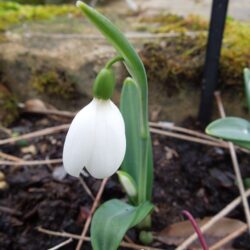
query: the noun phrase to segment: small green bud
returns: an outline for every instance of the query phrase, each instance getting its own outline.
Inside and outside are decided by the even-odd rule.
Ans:
[[[113,93],[114,88],[115,84],[115,77],[113,71],[110,69],[105,68],[101,70],[97,76],[93,87],[93,94],[95,98],[106,100],[110,99]]]
[[[140,229],[152,228],[151,227],[152,225],[151,216],[149,213],[136,227]]]
[[[143,244],[147,245],[153,242],[153,237],[152,232],[142,231],[141,231],[139,235],[139,239]]]

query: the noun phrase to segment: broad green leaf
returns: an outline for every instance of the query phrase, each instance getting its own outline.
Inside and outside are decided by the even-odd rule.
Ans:
[[[245,92],[247,100],[247,104],[249,112],[250,112],[250,69],[246,68],[245,68],[243,72],[244,76],[244,78]]]
[[[126,232],[129,228],[133,227],[142,221],[153,208],[153,204],[146,202],[136,207],[127,204],[117,199],[114,199],[106,202],[98,208],[93,217],[91,225],[91,238],[92,246],[94,250],[114,250],[118,249],[119,245],[123,238]]]
[[[137,188],[136,184],[133,178],[127,172],[123,171],[119,170],[121,171],[117,171],[117,174],[120,182],[133,203],[136,203],[137,193],[138,195]]]
[[[250,124],[248,121],[241,118],[233,117],[225,117],[227,118],[222,118],[214,121],[207,126],[206,131],[207,134],[231,141],[238,145],[239,145],[246,148],[250,148]]]

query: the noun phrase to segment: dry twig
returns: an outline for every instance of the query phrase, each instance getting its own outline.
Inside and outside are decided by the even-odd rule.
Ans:
[[[172,132],[168,131],[164,131],[159,129],[151,128],[150,127],[150,132],[162,135],[164,135],[180,139],[193,142],[199,143],[211,146],[215,146],[219,147],[228,148],[228,146],[224,143],[220,143],[213,141],[204,139],[196,138],[192,136],[189,136]]]
[[[222,248],[220,247],[222,247],[240,235],[245,232],[248,228],[248,226],[246,225],[244,225],[237,230],[227,236],[209,248],[209,250],[217,250]]]
[[[220,147],[227,148],[228,148],[228,144],[224,141],[207,135],[200,132],[173,125],[169,125],[158,123],[151,122],[149,123],[151,127],[151,129],[150,127],[151,132],[168,136],[176,138],[185,140],[199,143],[207,145]],[[250,152],[250,151],[244,148],[237,146],[235,147],[240,150],[242,150],[241,151],[249,154]],[[175,133],[171,131],[169,131],[163,130],[165,131],[154,129],[156,128],[167,129],[179,132],[182,132],[180,133]],[[183,133],[185,134],[180,134]],[[186,136],[189,135],[191,136]]]
[[[80,240],[84,240],[90,242],[90,237],[85,237],[87,236],[82,237],[82,236],[65,232],[58,232],[42,228],[43,227],[37,227],[37,230],[42,233],[44,233],[50,235],[61,237],[70,238]],[[150,247],[146,246],[129,243],[125,242],[121,242],[120,246],[132,249],[141,250],[162,250],[164,249]]]
[[[82,239],[80,239],[77,245],[76,250],[80,250],[85,237],[89,227],[92,217],[92,216],[98,205],[100,200],[105,187],[108,180],[108,178],[104,178],[102,182],[96,197],[93,204],[89,215],[86,221],[81,235],[82,237]]]
[[[25,112],[30,113],[41,114],[48,115],[52,115],[61,116],[69,118],[73,118],[76,114],[75,112],[66,111],[54,110],[50,109],[42,110],[38,109],[34,109],[32,110],[24,110]]]
[[[17,162],[9,161],[0,161],[0,165],[17,166],[28,166],[43,165],[56,164],[60,164],[62,163],[62,159],[50,159],[46,160],[42,160],[26,161]]]
[[[248,226],[248,230],[250,234],[250,211],[249,206],[245,192],[244,184],[243,183],[239,165],[236,153],[232,142],[228,142],[229,150],[231,157],[232,162],[234,171],[236,176],[237,184],[240,194],[242,198],[242,201],[245,214]],[[217,104],[220,114],[221,117],[224,118],[226,117],[222,101],[219,92],[216,92],[215,95]]]
[[[69,128],[70,124],[65,124],[61,125],[44,129],[37,131],[33,132],[18,136],[19,137],[5,139],[1,140],[0,141],[0,145],[8,144],[10,143],[14,143],[18,141],[23,140],[34,138],[40,136],[42,136],[59,132],[65,130],[67,130]]]
[[[2,152],[0,152],[0,158],[2,158],[10,161],[19,162],[26,162],[24,160],[15,156]]]
[[[201,138],[206,139],[213,141],[215,141],[219,143],[224,143],[224,141],[220,140],[205,134],[197,131],[181,127],[175,125],[171,123],[157,122],[149,122],[149,126],[159,128],[166,129],[181,132],[186,134]]]
[[[0,125],[0,132],[2,132],[6,134],[6,135],[10,137],[12,134],[11,130],[4,127]]]
[[[152,126],[151,131],[155,133],[166,135],[184,140],[191,141],[208,145],[221,147],[228,148],[228,144],[225,142],[216,138],[214,138],[203,133],[196,131],[180,127],[173,125],[168,126],[165,124],[150,122],[150,126]],[[12,143],[24,139],[28,139],[49,134],[58,132],[65,129],[69,129],[69,124],[64,124],[66,125],[62,125],[37,131],[14,138],[6,139],[4,140],[0,140],[0,145],[8,143]],[[55,110],[51,110],[33,110],[28,112],[40,113],[41,114],[62,116],[72,118],[75,116],[75,112]],[[165,129],[167,128],[176,131],[187,134],[192,136],[188,136],[168,131],[163,131],[155,129],[155,127]],[[236,148],[249,154],[249,151],[243,148],[237,146]],[[62,126],[67,126],[65,127],[60,128]],[[209,141],[215,142],[214,144]]]
[[[95,198],[92,193],[91,191],[84,180],[82,176],[80,174],[79,180],[87,194],[91,197],[92,200],[95,200]]]
[[[230,203],[212,218],[205,224],[200,228],[201,232],[204,233],[222,218],[226,216],[228,214],[234,209],[241,203],[241,196],[239,196]],[[195,232],[194,234],[193,234],[183,242],[182,241],[181,245],[176,248],[176,250],[183,250],[190,246],[194,240],[195,241],[197,238],[197,236]],[[250,189],[248,190],[247,190],[245,194],[247,197],[250,196]]]
[[[61,243],[53,247],[48,249],[49,250],[56,250],[72,242],[72,238],[67,239],[66,241],[64,241]]]

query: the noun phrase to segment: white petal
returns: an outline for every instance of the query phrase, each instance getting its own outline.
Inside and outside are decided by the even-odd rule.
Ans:
[[[80,173],[85,165],[90,154],[92,149],[92,138],[91,138],[94,133],[95,119],[95,105],[94,100],[77,113],[77,114],[73,120],[70,127],[65,140],[63,152],[63,162],[66,172],[73,176],[79,177]]]
[[[125,154],[126,145],[124,121],[119,110],[110,100],[106,101],[95,99],[93,101],[79,112],[74,119],[67,134],[64,146],[63,159],[65,169],[70,175],[79,176],[79,175],[84,166],[94,178],[104,178],[111,175],[117,171],[121,164]]]
[[[104,178],[110,176],[116,172],[120,166],[124,158],[126,148],[125,129],[123,118],[119,110],[110,100],[106,101],[96,100],[96,117],[95,136],[93,139],[93,148],[91,156],[87,162],[86,167],[90,174],[96,178]]]

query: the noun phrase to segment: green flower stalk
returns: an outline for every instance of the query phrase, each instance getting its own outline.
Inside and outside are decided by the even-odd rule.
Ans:
[[[126,136],[127,140],[127,145],[133,144],[134,151],[127,148],[125,159],[121,168],[130,175],[136,183],[138,194],[136,205],[151,199],[152,191],[153,168],[151,140],[149,132],[148,117],[148,89],[147,78],[144,66],[141,60],[135,50],[125,37],[108,19],[92,8],[80,1],[77,1],[77,6],[82,10],[85,15],[99,30],[108,40],[118,52],[120,60],[122,60],[131,76],[131,78],[126,79],[124,83],[120,104],[120,108],[125,121]],[[132,119],[133,115],[138,122],[136,122]],[[135,105],[137,110],[136,114],[134,114]],[[136,101],[131,97],[136,97]],[[132,103],[134,107],[130,107]],[[136,149],[135,145],[138,146]]]
[[[118,52],[118,56],[110,60],[102,70],[98,74],[93,87],[93,101],[79,112],[73,121],[66,138],[64,149],[64,161],[66,169],[73,175],[78,176],[84,165],[89,172],[94,178],[104,178],[113,174],[119,167],[122,163],[122,170],[117,172],[120,181],[129,198],[130,205],[114,199],[102,204],[93,217],[91,225],[91,237],[92,245],[94,250],[116,250],[126,231],[130,228],[140,224],[140,228],[148,227],[151,221],[149,214],[152,210],[154,206],[150,203],[152,192],[153,171],[152,148],[148,120],[148,89],[147,78],[144,66],[139,56],[123,34],[105,17],[98,12],[81,1],[77,1],[77,5],[85,15],[99,30],[102,33]],[[112,65],[121,60],[125,65],[130,75],[124,80],[120,102],[120,112],[110,100],[114,89],[115,79],[112,69]],[[149,236],[147,232],[147,242],[153,240]]]

